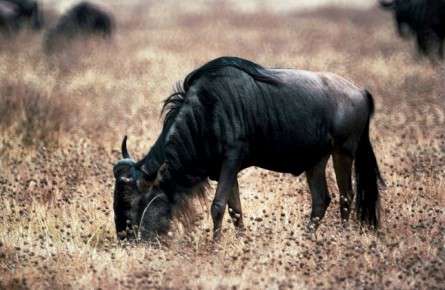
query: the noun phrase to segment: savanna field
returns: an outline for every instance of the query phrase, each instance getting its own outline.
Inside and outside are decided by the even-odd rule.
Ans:
[[[22,33],[14,40],[0,41],[0,289],[355,289],[445,289],[445,63],[433,62],[416,54],[412,41],[403,41],[396,34],[391,15],[375,7],[324,6],[310,9],[268,9],[274,5],[267,1],[240,9],[229,1],[190,2],[174,1],[148,1],[139,3],[108,5],[117,22],[116,32],[109,42],[87,40],[56,56],[46,56],[42,50],[42,33]],[[212,242],[212,223],[209,211],[215,184],[209,190],[206,204],[196,203],[198,214],[193,226],[187,230],[178,225],[167,242],[158,245],[130,244],[117,241],[113,217],[113,165],[120,157],[120,141],[127,134],[129,150],[138,159],[144,155],[156,139],[162,127],[161,102],[190,71],[212,59],[223,55],[241,56],[268,67],[284,67],[337,73],[370,90],[375,97],[376,111],[371,127],[371,137],[386,186],[381,191],[381,227],[377,232],[361,229],[354,214],[347,228],[342,227],[339,214],[338,191],[330,160],[328,168],[328,184],[333,200],[316,235],[306,235],[305,227],[310,211],[310,195],[304,174],[299,177],[252,168],[242,171],[239,180],[246,230],[245,236],[237,237],[227,214],[223,227],[223,238],[217,245]]]

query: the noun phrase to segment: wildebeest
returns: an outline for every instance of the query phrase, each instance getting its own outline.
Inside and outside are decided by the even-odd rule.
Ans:
[[[411,34],[415,36],[418,50],[422,54],[427,55],[433,53],[437,53],[442,59],[444,56],[445,24],[445,0],[379,0],[380,5],[384,8],[389,9],[393,11],[396,24],[399,35],[403,37],[407,37]],[[436,52],[433,51],[436,47]]]
[[[214,238],[219,239],[226,205],[238,231],[244,229],[237,177],[238,172],[247,167],[256,166],[270,170],[298,175],[305,171],[312,198],[312,207],[308,230],[316,229],[331,201],[326,182],[325,169],[328,159],[332,154],[340,195],[340,211],[342,220],[348,220],[352,201],[354,196],[351,180],[352,165],[354,160],[357,186],[356,208],[360,221],[377,228],[379,221],[379,197],[378,182],[380,175],[377,163],[369,137],[370,120],[374,110],[373,98],[367,90],[360,89],[347,80],[331,73],[321,73],[290,69],[267,69],[250,61],[234,57],[222,57],[211,61],[191,73],[185,78],[182,87],[166,99],[163,109],[166,113],[162,131],[146,156],[136,163],[127,151],[126,136],[122,143],[123,159],[117,162],[113,169],[115,180],[114,204],[115,222],[118,237],[131,239],[138,236],[144,240],[150,240],[169,231],[170,221],[176,216],[184,214],[191,198],[203,194],[208,178],[218,181],[216,192],[211,208]]]
[[[111,36],[114,30],[115,24],[113,16],[99,7],[88,2],[81,2],[70,9],[61,17],[54,27],[53,27],[46,33],[44,46],[46,52],[52,52],[57,48],[68,43],[71,40],[86,37],[97,36],[107,38]]]
[[[32,0],[0,0],[0,32],[4,35],[12,36],[15,33],[24,28],[30,28],[36,30],[41,29],[43,22],[43,17],[39,6],[37,2]]]

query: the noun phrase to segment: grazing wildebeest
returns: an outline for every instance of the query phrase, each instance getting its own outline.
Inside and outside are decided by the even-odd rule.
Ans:
[[[4,35],[12,36],[13,34],[17,32],[21,29],[28,27],[32,29],[37,30],[42,27],[43,17],[37,2],[32,0],[0,0],[0,32]]]
[[[61,17],[54,27],[53,27],[45,34],[45,51],[50,53],[51,52],[62,45],[66,45],[69,41],[77,38],[97,36],[107,38],[111,36],[114,30],[115,24],[113,16],[99,7],[88,2],[81,2],[70,9]]]
[[[237,177],[238,172],[247,167],[256,166],[270,170],[298,175],[305,171],[312,198],[312,209],[308,229],[315,231],[331,201],[326,182],[325,169],[328,159],[332,154],[340,195],[340,211],[342,220],[348,220],[353,194],[351,175],[353,160],[355,164],[357,192],[356,205],[359,220],[374,227],[378,227],[379,215],[378,166],[369,137],[370,120],[374,110],[373,98],[368,91],[360,89],[347,80],[331,73],[320,73],[290,69],[267,69],[247,60],[234,57],[221,57],[210,62],[189,74],[184,81],[182,87],[165,100],[164,107],[166,113],[162,131],[147,155],[138,162],[132,159],[127,151],[126,136],[122,143],[123,159],[117,162],[113,169],[116,180],[114,198],[115,225],[119,238],[140,236],[143,240],[149,240],[168,231],[171,219],[184,213],[191,198],[203,193],[208,178],[218,181],[216,192],[211,208],[214,238],[220,238],[224,212],[227,205],[231,216],[237,229],[243,230],[243,222]]]
[[[442,58],[444,57],[445,23],[445,0],[379,0],[379,2],[382,7],[393,11],[396,24],[399,35],[403,37],[407,37],[411,34],[416,37],[418,51],[422,54],[427,55],[433,53],[434,48],[437,48],[438,55]]]

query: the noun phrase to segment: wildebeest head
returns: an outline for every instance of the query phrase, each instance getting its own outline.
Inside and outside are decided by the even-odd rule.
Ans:
[[[119,160],[114,166],[113,171],[115,179],[114,204],[115,224],[118,238],[131,240],[140,239],[149,241],[154,239],[159,235],[164,234],[168,231],[172,215],[171,205],[167,196],[158,186],[159,180],[159,176],[162,171],[162,166],[159,170],[158,175],[154,180],[150,180],[146,174],[139,167],[136,161],[132,159],[127,149],[126,143],[127,137],[125,136],[122,143],[122,153],[123,159]]]

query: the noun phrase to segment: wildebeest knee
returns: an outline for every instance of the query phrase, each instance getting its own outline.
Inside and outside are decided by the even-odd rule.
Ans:
[[[211,209],[211,213],[213,220],[217,220],[221,218],[222,218],[225,209],[225,205],[219,202],[215,202],[215,200],[212,204]]]

